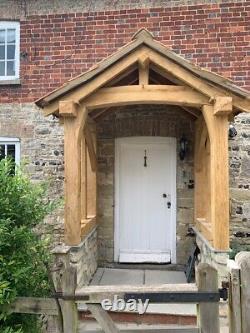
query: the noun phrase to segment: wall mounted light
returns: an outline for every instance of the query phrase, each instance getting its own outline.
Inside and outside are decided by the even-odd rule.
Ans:
[[[230,124],[229,127],[229,138],[232,138],[236,136],[237,135],[237,131],[235,127],[233,126],[235,125]]]
[[[186,136],[182,136],[182,138],[180,140],[180,149],[179,154],[180,160],[184,160],[186,156],[188,149],[188,140],[184,137]]]

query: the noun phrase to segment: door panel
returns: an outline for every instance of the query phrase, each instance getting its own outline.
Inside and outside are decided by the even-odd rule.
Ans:
[[[115,227],[116,231],[115,244],[116,259],[120,262],[170,262],[173,243],[173,237],[175,234],[175,188],[176,184],[175,177],[176,144],[173,138],[144,137],[128,138],[117,139],[116,144],[116,214],[115,218],[116,222]],[[167,200],[171,200],[171,208],[167,208]],[[167,198],[162,197],[165,192]]]

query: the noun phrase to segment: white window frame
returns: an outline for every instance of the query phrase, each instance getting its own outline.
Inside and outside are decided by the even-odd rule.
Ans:
[[[16,40],[15,47],[16,45],[15,52],[15,76],[10,76],[4,75],[6,76],[0,76],[0,81],[10,81],[19,79],[20,73],[19,75],[20,67],[20,22],[16,21],[0,21],[0,30],[3,29],[15,29],[16,31]],[[5,44],[5,47],[7,47],[7,44]]]
[[[5,145],[5,154],[6,156],[7,145],[15,145],[15,163],[18,165],[20,165],[20,140],[19,138],[7,137],[0,137],[0,145]]]

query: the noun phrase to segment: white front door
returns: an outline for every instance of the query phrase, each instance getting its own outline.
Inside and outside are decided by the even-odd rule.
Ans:
[[[115,261],[131,263],[134,262],[141,262],[162,263],[175,262],[176,242],[176,142],[175,138],[152,137],[133,137],[129,138],[122,138],[116,139],[115,182]]]

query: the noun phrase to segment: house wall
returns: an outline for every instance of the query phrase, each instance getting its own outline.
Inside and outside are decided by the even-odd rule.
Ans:
[[[32,103],[25,103],[23,104],[15,103],[0,104],[0,136],[7,137],[16,137],[20,138],[21,145],[21,153],[22,163],[33,181],[43,181],[48,182],[49,187],[48,194],[48,200],[58,200],[58,209],[46,218],[45,224],[39,226],[38,232],[43,235],[51,237],[53,245],[60,244],[63,240],[64,235],[63,224],[63,203],[60,203],[63,193],[64,168],[63,163],[63,128],[58,124],[58,120],[52,117],[46,118],[42,115],[41,111]]]
[[[249,35],[250,25],[250,1],[176,0],[145,0],[138,2],[133,0],[73,1],[1,0],[0,15],[1,20],[19,19],[21,23],[21,85],[5,85],[0,82],[0,136],[16,136],[21,138],[21,154],[27,161],[27,167],[34,180],[50,179],[51,183],[50,197],[63,195],[63,145],[62,130],[57,121],[50,118],[44,118],[34,104],[35,100],[53,89],[58,87],[67,80],[83,72],[131,40],[131,36],[141,27],[147,28],[157,39],[177,53],[197,64],[232,79],[236,84],[250,90],[250,39]],[[236,118],[237,137],[230,141],[230,181],[232,205],[231,228],[231,238],[237,231],[249,232],[250,216],[250,191],[249,186],[250,144],[249,115],[242,114]],[[45,231],[53,236],[54,242],[59,244],[63,239],[63,223],[62,209],[47,219],[53,230]],[[239,243],[249,243],[250,237],[235,238]],[[113,248],[105,243],[105,249]]]

